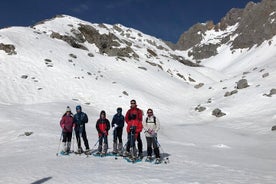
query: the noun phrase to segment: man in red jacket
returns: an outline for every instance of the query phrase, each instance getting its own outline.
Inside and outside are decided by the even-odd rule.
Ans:
[[[127,143],[125,156],[129,156],[128,155],[130,151],[130,148],[135,149],[135,142],[137,139],[138,145],[139,157],[142,158],[143,156],[142,141],[140,135],[141,130],[142,132],[143,126],[142,122],[143,118],[143,112],[137,107],[135,99],[130,101],[131,105],[130,108],[127,112],[125,116],[125,120],[127,124],[127,126],[126,130],[128,134],[128,141]],[[136,155],[132,155],[130,156],[134,156]]]

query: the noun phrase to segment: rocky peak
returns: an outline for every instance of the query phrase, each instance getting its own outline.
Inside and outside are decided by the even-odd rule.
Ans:
[[[187,31],[182,34],[179,39],[176,45],[172,48],[180,50],[189,50],[189,56],[191,56],[196,60],[208,58],[217,54],[217,48],[224,44],[228,44],[232,50],[235,49],[251,48],[255,45],[260,45],[266,40],[270,39],[276,35],[276,0],[263,0],[259,3],[249,2],[244,9],[240,9],[234,8],[229,11],[221,20],[217,25],[214,25],[212,21],[208,21],[207,23],[203,24],[198,23],[193,26]],[[213,37],[212,40],[217,40],[214,42],[203,42],[206,35],[208,31],[212,29],[217,32],[217,37]],[[230,32],[226,30],[232,26],[233,27]],[[230,39],[232,36],[233,40]]]

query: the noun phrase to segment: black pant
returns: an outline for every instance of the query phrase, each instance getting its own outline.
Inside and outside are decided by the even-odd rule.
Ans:
[[[135,145],[135,140],[136,142],[134,134],[128,133],[128,140],[126,148],[126,151],[130,152],[128,151],[130,151],[130,147],[134,147]],[[142,146],[142,142],[141,138],[140,133],[138,133],[137,139],[138,145],[138,149],[140,155],[143,151]]]
[[[81,141],[80,136],[83,138],[84,144],[87,150],[88,148],[89,150],[89,146],[87,138],[86,131],[84,130],[81,132],[76,130],[76,132],[75,130],[76,138],[79,150],[81,147]]]
[[[117,142],[118,139],[120,144],[121,142],[122,144],[122,139],[123,127],[118,127],[114,130],[113,135],[113,142]]]
[[[72,132],[62,132],[62,136],[63,136],[62,142],[71,142],[72,136]]]
[[[160,153],[159,148],[157,144],[157,137],[146,137],[147,145],[147,154],[148,156],[152,156],[152,148],[153,146],[155,156],[156,158],[160,158]]]

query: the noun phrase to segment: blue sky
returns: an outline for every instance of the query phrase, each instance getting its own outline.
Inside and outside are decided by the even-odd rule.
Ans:
[[[103,23],[114,24],[119,23],[125,26],[133,28],[158,38],[176,43],[181,34],[189,29],[193,25],[199,22],[205,22],[208,20],[213,20],[216,24],[232,8],[244,8],[245,6],[250,0],[2,0],[0,7],[0,28],[11,26],[30,26],[42,20],[54,17],[55,15],[64,14],[72,16],[94,23]],[[251,0],[254,2],[259,2],[262,0]]]

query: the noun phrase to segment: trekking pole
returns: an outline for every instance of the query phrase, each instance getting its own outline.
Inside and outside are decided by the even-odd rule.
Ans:
[[[164,157],[164,162],[165,164],[169,163],[169,159],[167,156],[165,159],[164,154],[165,154],[164,150],[160,144],[157,139],[157,136],[155,136],[154,139],[158,147],[159,149],[160,147],[162,154],[163,159]]]
[[[75,152],[74,146],[75,134],[74,129],[72,132],[73,139],[72,143],[73,141],[72,145],[73,143],[73,152]]]
[[[95,150],[94,150],[97,145],[99,142],[102,136],[100,136],[98,140],[96,142],[92,148],[90,153],[92,154]],[[87,153],[87,158],[89,156]]]
[[[60,136],[58,149],[56,155],[57,157],[59,152],[61,142],[62,140],[62,133],[61,131],[61,136]]]

